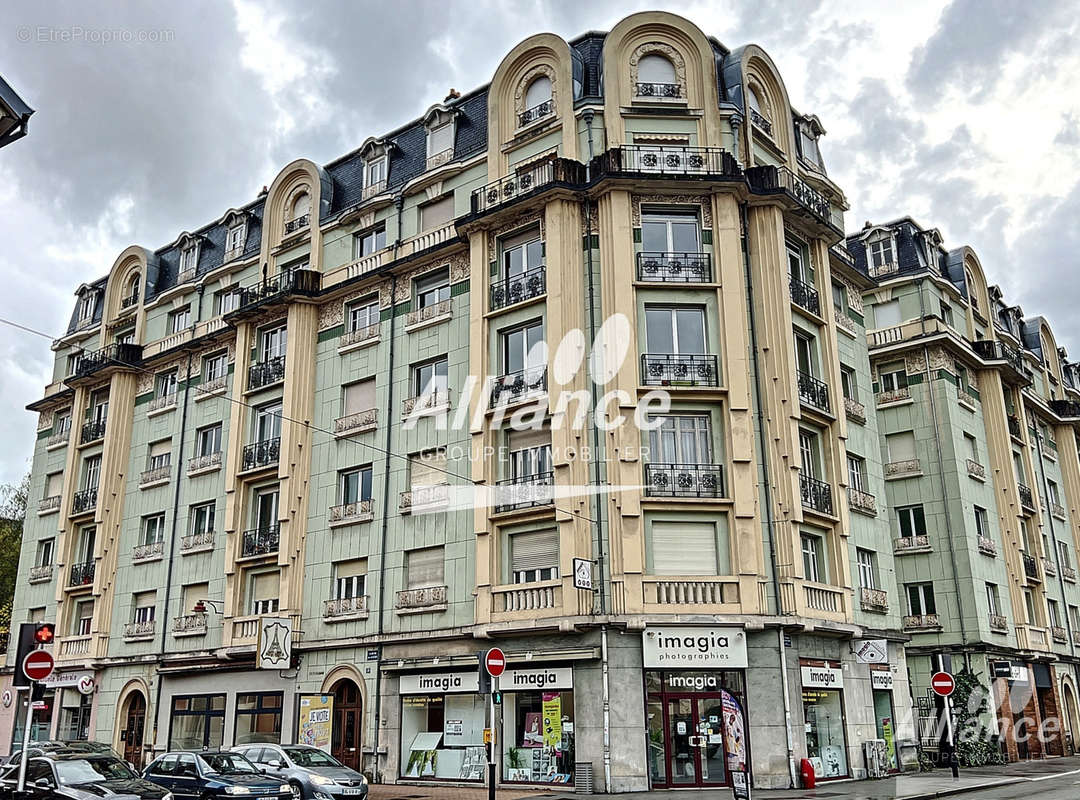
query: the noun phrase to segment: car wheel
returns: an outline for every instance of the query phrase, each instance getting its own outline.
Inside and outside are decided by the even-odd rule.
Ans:
[[[292,799],[293,800],[303,800],[303,793],[302,789],[300,785],[294,782],[289,783]]]

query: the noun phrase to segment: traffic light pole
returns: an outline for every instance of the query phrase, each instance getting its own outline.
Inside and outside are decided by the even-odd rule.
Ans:
[[[20,756],[20,764],[17,791],[22,794],[25,790],[25,782],[28,759],[28,751],[31,739],[30,730],[32,725],[33,711],[33,686],[25,688],[26,702],[26,712],[24,725],[22,749]]]

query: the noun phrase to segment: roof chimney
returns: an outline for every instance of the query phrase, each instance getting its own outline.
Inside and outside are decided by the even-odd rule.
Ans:
[[[444,102],[449,102],[449,101],[458,99],[462,96],[459,91],[451,87],[448,94],[444,100]]]

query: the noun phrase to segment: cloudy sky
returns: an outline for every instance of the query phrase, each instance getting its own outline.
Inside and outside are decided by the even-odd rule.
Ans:
[[[1080,241],[1080,24],[1072,4],[1047,0],[907,0],[903,3],[854,0],[664,2],[435,0],[370,3],[196,2],[163,4],[7,3],[0,26],[0,72],[36,111],[28,137],[0,151],[0,315],[58,336],[65,327],[79,283],[104,275],[124,246],[135,243],[155,248],[253,198],[285,163],[302,156],[323,163],[419,115],[452,87],[465,91],[488,81],[503,54],[531,33],[548,30],[568,38],[590,29],[606,30],[629,11],[655,6],[683,13],[730,48],[754,41],[773,55],[797,109],[818,114],[829,132],[822,147],[830,172],[849,195],[848,230],[906,214],[942,230],[947,246],[973,245],[990,277],[1028,312],[1048,315],[1061,342],[1080,359],[1080,288],[1076,270]],[[40,396],[52,366],[47,340],[0,328],[0,482],[14,482],[29,468],[36,419],[23,406]],[[106,42],[120,30],[135,42]]]

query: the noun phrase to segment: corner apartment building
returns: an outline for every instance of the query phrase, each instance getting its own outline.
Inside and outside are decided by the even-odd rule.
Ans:
[[[30,409],[40,415],[31,489],[42,500],[27,522],[15,618],[56,620],[59,672],[34,735],[101,739],[139,763],[160,750],[298,740],[305,704],[331,697],[332,754],[385,780],[465,783],[482,779],[486,698],[478,693],[477,653],[497,643],[509,656],[498,713],[500,780],[508,784],[583,783],[617,791],[727,785],[732,767],[746,763],[757,786],[787,786],[799,757],[812,758],[822,778],[865,775],[864,742],[881,740],[887,767],[898,769],[913,756],[907,668],[879,437],[862,303],[877,284],[842,247],[844,194],[828,177],[819,147],[822,122],[792,109],[781,75],[757,45],[730,50],[681,17],[649,11],[569,42],[547,33],[528,38],[506,55],[488,86],[434,105],[421,117],[322,167],[302,158],[286,166],[262,195],[154,251],[130,246],[102,279],[80,287],[68,332],[55,342],[54,380]],[[574,588],[575,558],[590,563],[595,591]],[[869,639],[882,651],[873,665],[856,654]]]
[[[929,676],[938,669],[971,670],[991,692],[984,720],[987,730],[997,733],[1010,760],[1071,752],[1078,727],[1076,698],[1080,639],[1080,588],[1077,584],[1077,437],[1080,379],[1043,316],[1027,317],[988,282],[977,255],[969,248],[945,249],[939,232],[906,218],[866,228],[846,241],[856,265],[878,284],[866,294],[869,354],[894,548],[895,571],[903,606],[902,629],[911,635],[907,660],[923,745],[936,748],[935,724],[942,707],[929,690]],[[1047,738],[1027,738],[1046,721]]]

